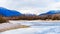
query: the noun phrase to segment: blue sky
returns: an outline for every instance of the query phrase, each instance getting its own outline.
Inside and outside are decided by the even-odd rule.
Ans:
[[[45,10],[54,9],[56,8],[57,9],[60,4],[60,0],[0,0],[0,5],[1,7],[5,7],[10,9],[14,9],[22,12],[23,13],[31,13],[34,14],[32,13],[37,14],[41,13],[46,12]]]

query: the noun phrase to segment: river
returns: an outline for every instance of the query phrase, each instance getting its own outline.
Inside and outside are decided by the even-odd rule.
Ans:
[[[35,20],[29,20],[31,21],[25,20],[17,20],[19,21],[15,20],[10,20],[10,23],[16,24],[16,23],[29,26],[31,27],[27,28],[22,28],[11,30],[3,32],[0,33],[2,34],[60,34],[60,21],[47,21]]]

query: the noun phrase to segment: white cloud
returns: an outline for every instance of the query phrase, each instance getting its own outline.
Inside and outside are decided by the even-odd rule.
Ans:
[[[5,6],[6,0],[0,0],[0,6]]]
[[[21,11],[20,12],[24,14],[33,14],[40,15],[38,14],[43,13],[43,10],[40,8],[28,8],[26,9],[21,9]],[[41,11],[42,11],[42,12],[41,13]]]
[[[0,0],[1,4],[6,7],[8,8],[15,9],[19,8],[20,9],[26,7],[41,7],[39,8],[43,7],[44,8],[45,6],[46,8],[48,4],[54,3],[54,0]],[[2,4],[3,3],[5,4]]]
[[[50,5],[45,9],[49,10],[60,10],[60,2],[55,2],[57,3],[54,3]]]
[[[13,9],[17,10],[23,13],[32,13],[37,14],[42,13],[47,11],[43,11],[45,10],[49,7],[46,7],[50,5],[51,7],[51,3],[52,4],[56,3],[55,0],[0,0],[0,6],[7,7],[5,8]],[[20,10],[21,10],[22,11],[20,11]],[[41,12],[41,10],[42,10],[42,11]]]

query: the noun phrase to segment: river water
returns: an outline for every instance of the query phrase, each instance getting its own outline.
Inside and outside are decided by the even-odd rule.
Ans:
[[[9,22],[12,23],[16,24],[16,23],[29,26],[31,27],[27,28],[22,28],[11,30],[3,32],[0,33],[2,34],[60,34],[60,21],[46,21],[36,20],[32,21],[34,20],[30,21],[24,20],[25,21],[21,20],[16,21],[18,20],[14,21],[13,20]]]

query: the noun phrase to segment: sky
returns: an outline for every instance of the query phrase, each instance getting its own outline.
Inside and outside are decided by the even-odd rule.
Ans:
[[[39,15],[39,14],[47,12],[49,10],[55,10],[60,9],[60,0],[0,0],[0,7],[4,7],[9,9],[16,10],[22,13],[26,14],[26,13],[30,14],[34,14]]]

